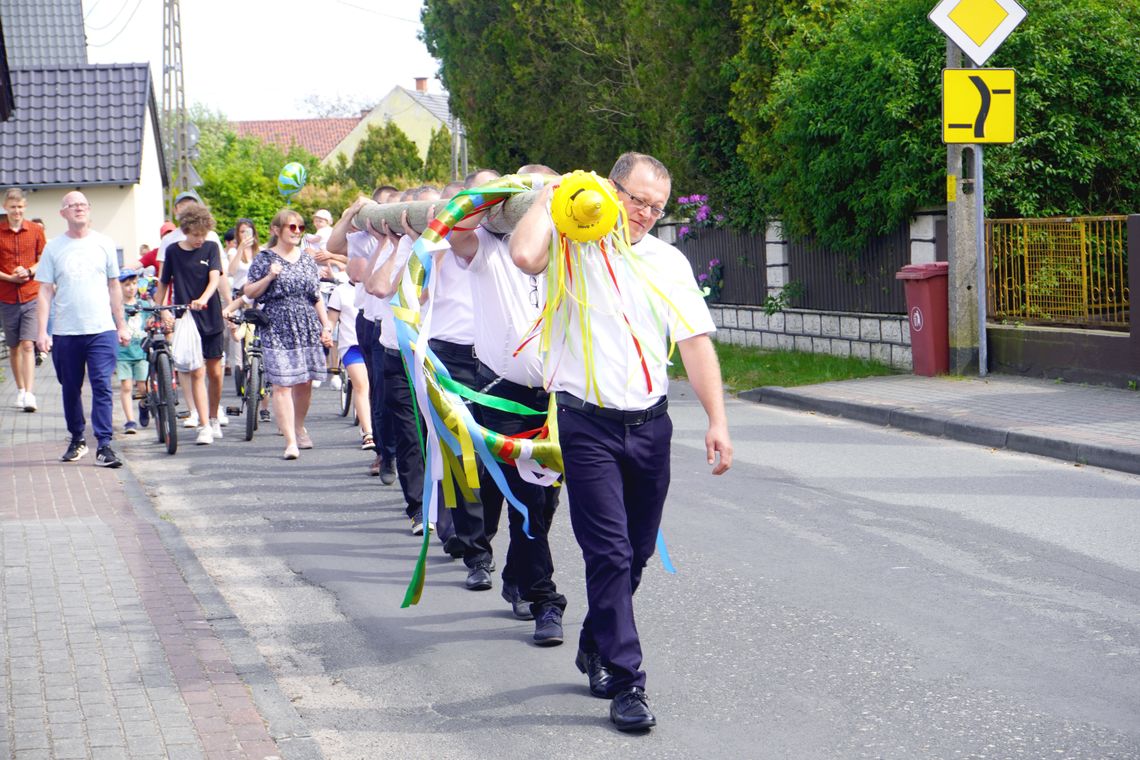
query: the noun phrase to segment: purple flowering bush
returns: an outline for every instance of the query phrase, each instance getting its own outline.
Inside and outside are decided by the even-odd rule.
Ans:
[[[724,214],[713,214],[708,202],[708,195],[695,194],[676,198],[678,206],[675,216],[688,220],[677,229],[677,238],[678,242],[694,237],[700,229],[719,226],[725,219]]]
[[[714,302],[719,301],[720,295],[724,284],[723,269],[723,265],[720,260],[715,258],[710,261],[706,272],[702,272],[697,276],[698,284],[707,300]]]

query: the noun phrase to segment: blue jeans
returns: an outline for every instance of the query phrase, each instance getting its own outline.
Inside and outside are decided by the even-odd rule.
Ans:
[[[92,394],[91,422],[99,447],[108,445],[112,439],[113,425],[113,400],[112,379],[117,366],[118,344],[117,332],[113,330],[97,334],[81,335],[54,335],[51,354],[57,378],[61,385],[66,425],[73,441],[81,441],[85,438],[86,423],[82,401],[82,391],[85,375],[89,378]]]

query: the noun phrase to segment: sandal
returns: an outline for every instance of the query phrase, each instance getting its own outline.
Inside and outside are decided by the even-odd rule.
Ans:
[[[299,452],[297,446],[289,446],[284,450],[283,457],[284,460],[295,460],[299,458]]]
[[[361,446],[361,451],[375,451],[376,447],[374,438],[372,434],[366,433],[362,435]]]

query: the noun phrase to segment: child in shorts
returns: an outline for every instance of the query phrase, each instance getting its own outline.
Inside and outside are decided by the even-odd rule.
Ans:
[[[117,359],[117,376],[120,383],[120,399],[126,420],[124,427],[124,434],[137,434],[140,423],[145,427],[149,421],[148,409],[139,403],[139,423],[134,420],[134,400],[145,398],[148,365],[142,341],[146,334],[144,327],[145,316],[140,309],[151,304],[139,300],[138,275],[133,269],[125,268],[120,270],[119,281],[123,296],[123,306],[125,321],[132,335],[129,344],[119,347]]]

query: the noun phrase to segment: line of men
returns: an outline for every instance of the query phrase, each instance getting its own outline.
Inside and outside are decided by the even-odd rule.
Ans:
[[[707,415],[706,457],[714,475],[725,473],[733,463],[719,365],[709,336],[716,330],[687,261],[679,251],[648,233],[664,213],[672,189],[668,169],[651,155],[628,152],[619,157],[609,175],[628,218],[631,241],[644,273],[620,263],[612,270],[601,261],[585,260],[583,272],[591,298],[587,326],[576,311],[568,321],[554,325],[553,346],[575,345],[595,356],[593,377],[587,377],[584,362],[563,358],[555,375],[545,375],[537,340],[515,353],[544,308],[551,235],[549,203],[558,175],[545,166],[525,165],[518,172],[549,175],[537,199],[510,236],[499,236],[480,226],[480,215],[464,220],[449,236],[450,249],[434,254],[429,346],[455,379],[469,388],[542,410],[555,392],[571,523],[585,560],[588,604],[575,661],[594,696],[610,699],[610,719],[621,731],[645,731],[657,724],[644,689],[646,680],[632,602],[645,565],[654,552],[668,486],[672,425],[668,416],[666,360],[662,351],[642,352],[634,336],[657,334],[662,342],[675,341],[694,390]],[[353,229],[352,220],[368,199],[360,199],[345,211],[329,239],[328,250],[348,254],[348,273],[358,287],[360,346],[369,359],[379,472],[397,471],[414,535],[424,530],[422,429],[396,339],[395,317],[387,301],[396,290],[418,233],[404,218],[401,229]],[[510,540],[502,576],[502,593],[520,619],[535,619],[534,642],[542,647],[562,644],[566,599],[556,588],[547,534],[557,507],[559,489],[528,483],[510,466],[502,468],[508,486],[529,511],[531,536],[523,532],[521,514],[508,509]],[[492,543],[500,521],[503,499],[490,477],[481,477],[479,497],[440,512],[437,530],[445,550],[468,566],[466,589],[490,590],[495,566]],[[508,435],[534,428],[533,419],[483,406],[472,410],[482,425]],[[398,196],[395,188],[377,188],[373,201],[447,200],[462,188],[452,184],[441,191],[424,187]],[[464,187],[477,187],[500,175],[486,170],[468,177]],[[643,374],[649,381],[643,388],[628,381]]]

